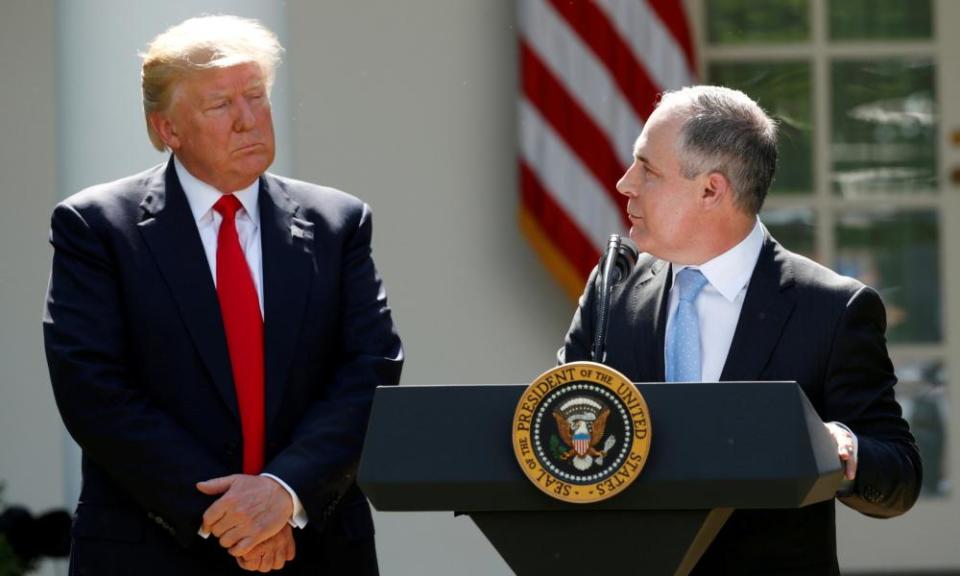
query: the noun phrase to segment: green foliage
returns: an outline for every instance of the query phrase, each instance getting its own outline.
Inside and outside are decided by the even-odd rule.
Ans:
[[[707,31],[708,39],[711,44],[745,44],[803,42],[808,40],[810,35],[809,12],[808,0],[765,0],[760,3],[755,0],[708,0],[706,4],[707,14]]]
[[[812,87],[812,67],[808,61],[770,61],[766,62],[714,62],[708,66],[709,82],[741,90],[757,101],[779,124],[779,147],[780,153],[775,180],[770,193],[810,194],[813,189],[813,111],[811,103]]]
[[[18,558],[4,536],[0,534],[0,576],[20,576],[27,573],[29,567]]]
[[[551,435],[549,441],[549,449],[552,455],[555,459],[559,459],[563,454],[570,449],[555,435]]]
[[[931,0],[830,0],[829,5],[829,14],[828,23],[831,40],[895,40],[930,39],[932,35],[933,8]]]
[[[911,193],[934,192],[938,189],[937,144],[939,136],[936,107],[936,65],[929,57],[915,58],[838,59],[831,62],[832,112],[831,126],[833,185],[835,193],[849,195],[871,192]]]

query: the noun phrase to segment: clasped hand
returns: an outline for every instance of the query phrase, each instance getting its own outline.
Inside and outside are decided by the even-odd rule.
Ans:
[[[201,529],[217,538],[221,546],[237,559],[238,564],[245,570],[267,572],[280,569],[295,556],[295,545],[291,528],[288,522],[293,513],[293,502],[288,492],[278,483],[269,477],[237,474],[197,483],[197,489],[208,496],[221,495],[204,513]]]

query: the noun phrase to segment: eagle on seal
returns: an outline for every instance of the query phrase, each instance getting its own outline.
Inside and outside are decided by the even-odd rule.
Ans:
[[[615,442],[613,437],[608,438],[602,450],[596,448],[603,438],[610,409],[591,399],[583,397],[579,397],[566,402],[558,409],[552,412],[557,424],[559,435],[565,444],[573,447],[561,455],[560,459],[564,461],[571,459],[575,468],[582,471],[588,469],[595,461],[602,465],[603,458]]]

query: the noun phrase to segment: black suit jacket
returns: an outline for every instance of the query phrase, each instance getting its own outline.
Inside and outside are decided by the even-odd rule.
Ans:
[[[768,233],[750,282],[721,377],[721,381],[797,381],[824,422],[839,421],[852,429],[859,441],[857,477],[852,492],[840,500],[867,515],[885,517],[903,513],[913,505],[920,489],[921,464],[916,445],[893,394],[896,378],[885,345],[886,316],[882,302],[874,290],[784,249]],[[693,572],[697,574],[838,574],[833,500],[794,510],[736,510]],[[637,382],[664,382],[664,339],[668,299],[672,276],[670,263],[642,254],[632,273],[613,290],[607,344],[607,363]],[[589,360],[592,347],[596,271],[593,273],[559,355],[560,361]]]
[[[202,541],[197,534],[203,512],[215,500],[196,491],[195,482],[241,471],[242,439],[234,387],[216,291],[200,238],[172,161],[129,178],[83,190],[55,207],[50,239],[55,251],[44,317],[44,338],[54,394],[65,424],[83,450],[83,485],[74,525],[72,573],[115,574],[227,573],[238,568],[214,540]],[[336,190],[266,174],[260,180],[259,204],[262,248],[265,348],[266,468],[295,489],[309,517],[308,527],[296,531],[299,558],[285,571],[337,565],[356,540],[372,543],[373,529],[369,509],[354,481],[374,388],[399,383],[403,353],[371,255],[371,213],[365,203]]]

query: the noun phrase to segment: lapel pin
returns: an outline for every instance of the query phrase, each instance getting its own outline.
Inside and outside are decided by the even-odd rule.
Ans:
[[[291,234],[294,238],[298,238],[306,240],[313,240],[313,232],[299,227],[295,224],[291,224],[290,229]]]

